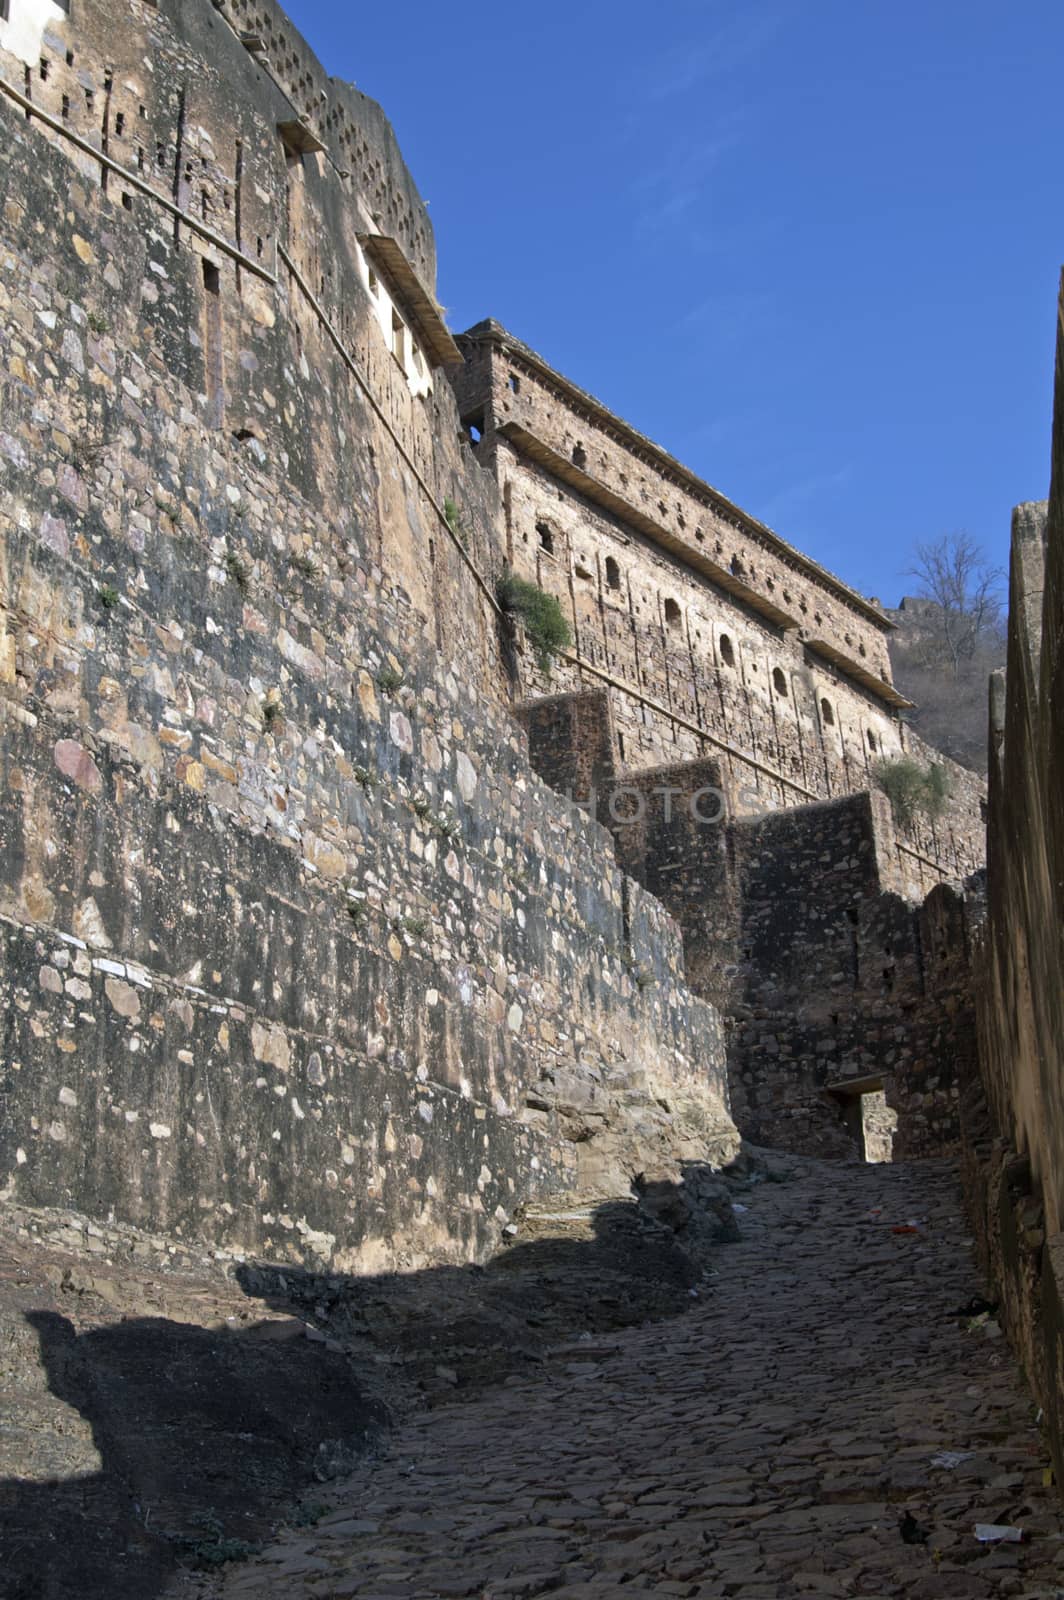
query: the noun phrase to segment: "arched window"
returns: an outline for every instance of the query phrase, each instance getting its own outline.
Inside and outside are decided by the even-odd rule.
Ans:
[[[719,642],[721,662],[728,667],[734,667],[735,663],[735,656],[733,644],[729,636],[725,634],[721,634]]]
[[[612,556],[607,556],[605,564],[605,569],[607,586],[614,591],[619,591],[621,587],[621,577],[619,565]]]
[[[773,684],[777,695],[781,697],[786,697],[788,692],[787,685],[787,681],[782,669],[777,667],[773,669]]]
[[[820,705],[823,724],[826,726],[835,726],[835,718],[833,708],[830,702],[827,698],[822,698]]]
[[[538,536],[540,548],[549,555],[555,555],[555,548],[553,532],[547,523],[541,521],[536,523],[536,531]]]
[[[587,456],[586,451],[582,444],[578,443],[574,447],[572,453],[572,462],[580,469],[584,469],[587,464]]]
[[[666,598],[664,602],[664,617],[667,626],[673,629],[679,629],[681,624],[681,612],[679,604],[673,598]]]

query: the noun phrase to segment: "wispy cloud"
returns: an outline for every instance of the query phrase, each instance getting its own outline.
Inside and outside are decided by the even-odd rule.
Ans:
[[[674,331],[689,337],[697,338],[700,344],[720,345],[744,338],[754,330],[762,331],[778,319],[776,296],[770,292],[740,291],[714,293],[685,312],[674,322]]]
[[[665,159],[640,175],[633,185],[636,226],[639,232],[650,233],[689,224],[697,213],[706,214],[712,178],[740,142],[744,120],[740,112],[720,119],[716,130],[700,140],[674,144]]]
[[[837,492],[851,480],[853,467],[850,462],[830,471],[816,473],[785,486],[759,507],[758,515],[768,524],[777,526],[796,516],[812,504],[834,500]]]
[[[711,31],[695,40],[689,39],[665,52],[648,66],[641,89],[648,99],[658,102],[677,98],[720,77],[730,75],[757,58],[772,42],[780,30],[782,18],[778,11],[768,6],[758,7],[754,2],[740,15],[732,16],[712,26]]]

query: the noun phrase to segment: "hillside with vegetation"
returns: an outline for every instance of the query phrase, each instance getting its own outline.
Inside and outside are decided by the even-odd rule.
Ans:
[[[991,672],[1005,664],[1005,614],[1002,599],[1003,575],[988,564],[980,547],[963,532],[915,547],[913,562],[906,575],[914,580],[913,593],[905,596],[898,607],[886,612],[898,627],[889,644],[895,685],[917,705],[909,719],[925,741],[969,768],[984,774],[987,763],[987,680]]]

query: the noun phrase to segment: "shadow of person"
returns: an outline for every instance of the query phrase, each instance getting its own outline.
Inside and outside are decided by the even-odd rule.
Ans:
[[[89,1326],[79,1326],[54,1309],[23,1309],[39,1346],[38,1388],[20,1419],[25,1433],[8,1458],[24,1471],[0,1480],[0,1525],[4,1529],[0,1593],[7,1600],[147,1600],[161,1593],[179,1563],[210,1565],[246,1553],[293,1513],[310,1484],[351,1472],[389,1421],[384,1404],[367,1398],[366,1363],[433,1404],[453,1402],[463,1390],[501,1381],[520,1366],[594,1352],[594,1340],[625,1327],[675,1317],[703,1292],[700,1255],[679,1240],[702,1242],[696,1222],[708,1192],[703,1172],[692,1170],[680,1185],[646,1183],[647,1205],[635,1199],[522,1213],[522,1237],[487,1263],[363,1277],[319,1274],[288,1266],[242,1264],[235,1275],[245,1295],[287,1315],[284,1321],[207,1326],[159,1317],[119,1318],[103,1304]],[[326,1335],[304,1336],[309,1324]]]
[[[26,1317],[35,1330],[49,1392],[88,1422],[100,1468],[88,1475],[38,1481],[0,1478],[1,1595],[11,1600],[150,1600],[180,1560],[209,1562],[225,1550],[254,1544],[295,1507],[314,1474],[319,1450],[338,1440],[352,1455],[379,1431],[386,1417],[382,1407],[365,1401],[345,1357],[304,1339],[279,1342],[269,1336],[276,1324],[232,1332],[154,1318],[130,1319],[78,1333],[66,1316],[35,1310]],[[70,1418],[57,1410],[52,1426],[77,1431]]]

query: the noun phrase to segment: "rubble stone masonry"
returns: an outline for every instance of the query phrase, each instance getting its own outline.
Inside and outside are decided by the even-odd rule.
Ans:
[[[1019,506],[1013,518],[1007,670],[991,682],[987,926],[976,958],[980,1074],[966,1074],[962,1098],[966,1175],[970,1206],[987,1267],[1004,1301],[1004,1316],[1045,1414],[1055,1454],[1057,1483],[1064,1483],[1064,940],[1064,383],[1064,293],[1058,318],[1057,372],[1050,501]]]
[[[9,1],[0,22],[0,838],[0,990],[6,1018],[0,1077],[0,1188],[9,1207],[59,1207],[232,1251],[368,1271],[485,1254],[523,1202],[554,1191],[607,1195],[736,1153],[728,1077],[746,1131],[799,1149],[854,1153],[853,1096],[884,1092],[899,1114],[898,1148],[921,1153],[956,1144],[956,1062],[971,1053],[967,952],[977,908],[951,889],[981,864],[981,786],[958,767],[944,818],[899,830],[873,786],[875,761],[905,750],[932,760],[899,719],[882,610],[761,527],[490,323],[452,340],[435,297],[435,245],[426,212],[379,106],[329,76],[270,0]],[[563,599],[576,640],[548,682],[496,600],[496,579],[509,566]],[[615,807],[618,783],[646,805],[636,819]]]
[[[17,0],[0,34],[4,160],[0,168],[0,462],[4,1048],[0,1108],[0,1183],[10,1204],[74,1208],[236,1250],[371,1269],[481,1253],[523,1199],[557,1187],[626,1185],[636,1169],[735,1148],[717,1013],[686,990],[678,930],[617,868],[609,834],[569,811],[528,769],[523,738],[508,717],[494,602],[473,567],[493,570],[497,502],[489,479],[469,468],[449,387],[431,352],[448,349],[433,299],[431,231],[383,116],[357,92],[329,81],[272,6],[248,19],[201,2],[31,8],[41,25],[24,62],[28,0]],[[391,229],[374,270],[358,239]],[[462,504],[463,539],[447,525],[446,499]],[[239,36],[252,21],[267,45],[255,54]]]
[[[984,863],[982,780],[924,745],[900,719],[908,702],[893,688],[887,640],[893,626],[878,603],[868,601],[745,513],[553,369],[499,325],[488,321],[458,340],[467,359],[456,386],[476,458],[493,471],[503,499],[507,563],[557,596],[572,626],[574,650],[545,683],[531,656],[525,660],[526,695],[605,687],[610,695],[618,764],[626,770],[663,767],[711,756],[720,759],[735,813],[808,804],[873,787],[877,762],[906,753],[947,766],[952,802],[938,823],[922,820],[897,831],[911,894],[921,896],[944,878],[963,879]]]

